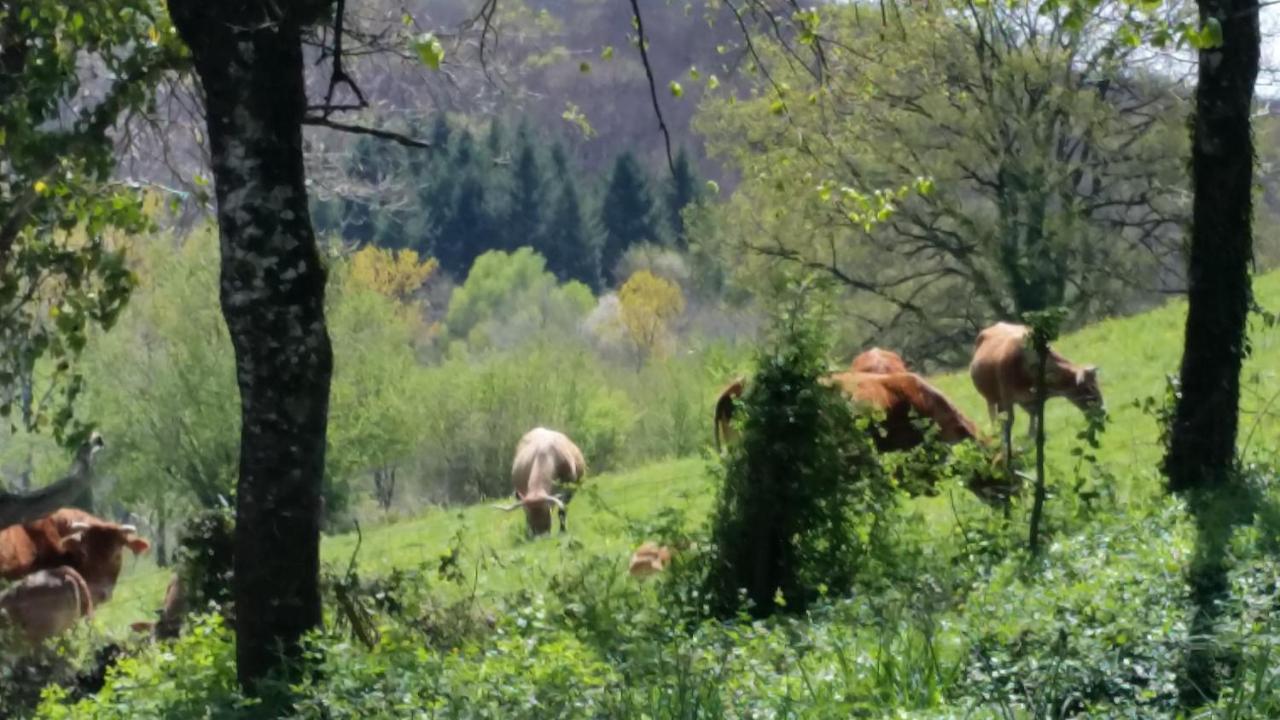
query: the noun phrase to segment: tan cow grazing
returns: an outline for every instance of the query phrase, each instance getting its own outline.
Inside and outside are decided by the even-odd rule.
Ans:
[[[1012,427],[1014,419],[1014,404],[1019,405],[1030,414],[1035,402],[1036,360],[1034,352],[1027,346],[1032,332],[1028,326],[1001,322],[984,329],[977,337],[974,354],[970,367],[970,375],[975,387],[987,402],[992,422],[996,421],[999,413],[1006,413],[1002,436],[1007,457],[1012,448]],[[1102,407],[1103,401],[1095,366],[1081,366],[1070,362],[1050,348],[1046,369],[1047,398],[1065,397],[1083,411]]]
[[[535,535],[551,532],[551,506],[557,507],[561,534],[566,531],[567,504],[575,488],[586,472],[586,464],[580,449],[566,436],[559,432],[539,427],[527,432],[518,443],[512,467],[512,480],[517,502],[508,506],[498,505],[494,506],[509,511],[523,507],[529,532]],[[563,488],[562,495],[554,494],[558,482]]]
[[[877,347],[874,347],[861,353],[853,359],[848,372],[857,373],[883,374],[904,373],[910,372],[901,356],[894,352]]]
[[[673,552],[668,546],[660,546],[650,540],[640,546],[632,555],[629,565],[629,574],[634,577],[641,578],[650,576],[664,571],[670,563]]]
[[[40,570],[24,577],[0,596],[0,625],[10,624],[21,633],[30,644],[36,645],[71,628],[78,620],[92,616],[93,604],[89,588],[84,578],[72,568],[62,567]]]
[[[883,412],[884,418],[877,426],[874,441],[880,452],[907,450],[916,447],[924,441],[925,433],[914,418],[930,419],[938,428],[940,438],[949,444],[978,438],[977,427],[939,390],[914,373],[875,374],[846,372],[833,374],[824,379],[823,383],[837,386],[854,402]]]

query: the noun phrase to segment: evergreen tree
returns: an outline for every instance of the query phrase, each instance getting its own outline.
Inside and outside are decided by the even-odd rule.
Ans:
[[[613,275],[616,266],[629,247],[637,243],[658,241],[660,237],[654,221],[654,206],[646,175],[636,158],[629,152],[623,152],[615,161],[601,208],[601,217],[604,233],[604,240],[601,256],[601,264],[605,279],[611,284],[616,285],[620,279]]]
[[[538,159],[527,125],[522,125],[517,133],[516,146],[516,156],[513,163],[504,231],[506,249],[511,252],[520,247],[529,246],[544,254],[544,216],[546,204],[546,176]]]
[[[500,120],[494,119],[490,124],[487,136],[485,142],[485,147],[491,159],[497,159],[501,157],[505,149],[505,135]]]
[[[492,247],[493,225],[490,219],[484,184],[475,173],[468,173],[458,181],[457,190],[453,192],[453,207],[449,216],[440,227],[440,233],[435,243],[434,254],[443,269],[457,279],[465,278],[472,262],[481,254]]]
[[[600,246],[597,235],[582,212],[578,189],[571,177],[564,177],[555,201],[544,237],[544,246],[541,251],[546,259],[547,267],[560,281],[578,280],[598,292],[601,286],[600,263]]]
[[[682,148],[675,159],[672,176],[667,190],[666,205],[669,215],[670,229],[677,245],[681,249],[687,248],[687,239],[682,212],[685,208],[696,200],[698,195],[697,179],[691,162],[687,152]]]
[[[435,114],[430,136],[430,140],[435,155],[438,156],[447,148],[450,142],[452,133],[449,125],[447,116],[442,112]]]

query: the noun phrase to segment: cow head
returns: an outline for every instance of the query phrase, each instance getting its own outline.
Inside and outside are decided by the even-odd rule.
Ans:
[[[88,584],[95,603],[101,603],[110,599],[122,568],[124,548],[129,548],[135,556],[150,549],[149,541],[136,535],[136,528],[131,525],[117,525],[113,523],[78,523],[72,525],[73,534],[63,538],[63,549],[72,559],[72,565],[78,570]]]
[[[543,496],[524,496],[517,502],[510,505],[495,505],[495,507],[508,511],[523,507],[529,532],[533,535],[539,535],[549,533],[551,529],[552,506],[563,510],[565,506],[563,501],[560,497],[553,495]]]
[[[1085,411],[1102,408],[1103,400],[1098,380],[1098,367],[1090,365],[1078,368],[1075,372],[1073,387],[1069,389],[1068,396],[1071,402],[1080,409]]]

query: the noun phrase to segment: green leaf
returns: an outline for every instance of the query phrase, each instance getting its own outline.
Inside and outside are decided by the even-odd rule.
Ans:
[[[413,43],[413,47],[419,58],[423,64],[434,70],[438,70],[444,58],[445,52],[443,46],[433,33],[424,33],[416,38]]]
[[[601,52],[600,56],[602,60],[609,61],[613,59],[614,55],[614,46],[605,46]]]
[[[707,84],[707,90],[714,90],[720,86],[720,82],[715,74],[713,74],[708,77]]]
[[[671,95],[677,98],[682,97],[684,91],[680,83],[674,80],[669,83],[669,88]]]
[[[579,66],[580,73],[587,74],[591,72],[592,68],[590,63],[586,61],[582,61]]]

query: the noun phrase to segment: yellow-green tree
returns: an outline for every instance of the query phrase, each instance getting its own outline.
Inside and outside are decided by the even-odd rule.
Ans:
[[[354,253],[351,259],[351,279],[358,285],[405,304],[412,304],[415,293],[432,277],[439,265],[433,258],[420,259],[418,253],[412,250],[393,251],[370,245]]]
[[[619,290],[620,320],[627,337],[636,348],[639,363],[664,354],[669,346],[671,333],[670,324],[684,311],[685,303],[682,292],[677,285],[646,270],[640,270],[633,274]]]

